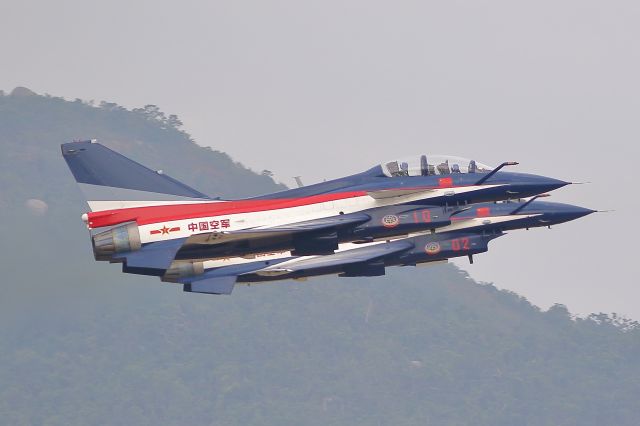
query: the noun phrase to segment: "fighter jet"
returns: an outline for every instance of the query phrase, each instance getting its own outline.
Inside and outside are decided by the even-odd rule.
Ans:
[[[416,231],[449,225],[450,208],[491,200],[507,200],[531,196],[566,186],[568,182],[536,175],[506,172],[502,168],[518,163],[506,162],[494,168],[475,161],[460,158],[422,155],[410,160],[388,161],[357,174],[303,187],[242,200],[222,200],[208,196],[162,173],[145,167],[92,140],[62,144],[62,154],[85,195],[91,211],[81,215],[89,229],[99,231],[91,236],[95,259],[123,263],[128,270],[163,275],[175,260],[191,260],[238,256],[254,256],[276,250],[289,250],[294,256],[325,255],[334,253],[340,243],[355,242],[371,242]]]
[[[468,256],[471,263],[475,254],[486,252],[490,241],[503,235],[510,230],[554,225],[580,218],[595,211],[566,204],[542,202],[532,200],[510,203],[492,203],[480,204],[460,212],[452,225],[443,227],[436,233],[419,233],[411,237],[379,242],[356,244],[343,244],[334,254],[322,256],[294,256],[289,252],[266,254],[255,259],[237,258],[214,259],[201,262],[175,262],[161,279],[165,281],[183,284],[183,291],[216,294],[229,294],[236,283],[248,284],[269,281],[292,279],[298,280],[321,275],[337,274],[341,277],[364,277],[384,275],[388,266],[411,266],[441,262],[454,257]]]

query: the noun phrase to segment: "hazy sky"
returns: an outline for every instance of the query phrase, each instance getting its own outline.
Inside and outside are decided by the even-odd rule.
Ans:
[[[596,215],[549,230],[520,231],[492,243],[491,253],[478,256],[475,265],[462,265],[474,277],[517,292],[542,307],[564,302],[573,312],[616,311],[640,319],[640,295],[633,260],[640,235],[634,216],[640,207],[637,194],[640,130],[640,4],[637,0],[439,1],[183,1],[179,2],[135,1],[0,1],[0,89],[7,91],[21,84],[37,92],[66,97],[113,101],[130,108],[155,103],[167,113],[177,113],[199,144],[214,146],[255,170],[271,169],[282,182],[292,185],[292,176],[302,175],[305,184],[356,172],[389,158],[422,153],[449,153],[492,164],[514,159],[522,164],[511,170],[536,173],[568,180],[594,183],[557,190],[551,199],[616,212]]]

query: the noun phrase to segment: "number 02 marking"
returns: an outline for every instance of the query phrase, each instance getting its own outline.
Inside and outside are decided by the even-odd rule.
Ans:
[[[454,239],[453,239],[451,243],[452,249],[453,251],[468,250],[470,249],[470,245],[469,238],[465,237],[464,238]]]

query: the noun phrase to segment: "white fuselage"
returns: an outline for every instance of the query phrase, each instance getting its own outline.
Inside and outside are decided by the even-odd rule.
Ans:
[[[275,201],[273,209],[238,213],[234,213],[187,219],[179,219],[140,225],[139,227],[141,242],[145,244],[172,239],[189,237],[194,234],[217,232],[225,232],[256,228],[265,228],[361,211],[374,208],[403,204],[495,187],[501,185],[482,185],[465,187],[434,189],[404,195],[385,198],[375,198],[368,195],[364,195],[330,201],[285,208],[278,208]]]
[[[228,266],[252,263],[258,261],[272,261],[277,260],[290,259],[272,266],[267,266],[254,272],[260,274],[262,270],[265,274],[270,269],[279,269],[298,262],[319,256],[300,256],[296,257],[289,251],[281,251],[277,252],[257,254],[250,257],[229,257],[205,260],[203,262],[204,270]],[[477,218],[472,218],[454,223],[450,225],[436,229],[436,233],[442,233],[474,228],[489,224],[504,223],[529,217],[539,216],[539,214],[533,214],[529,215],[514,215],[492,216]],[[367,243],[347,243],[339,244],[339,248],[335,252],[337,253],[384,243],[388,241],[419,236],[431,233],[431,231],[422,231],[388,239]]]

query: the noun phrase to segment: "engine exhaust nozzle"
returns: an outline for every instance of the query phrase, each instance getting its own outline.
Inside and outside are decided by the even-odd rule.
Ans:
[[[111,261],[114,254],[139,250],[141,247],[141,242],[138,227],[135,223],[128,223],[97,234],[92,237],[92,242],[95,259],[99,261]]]

